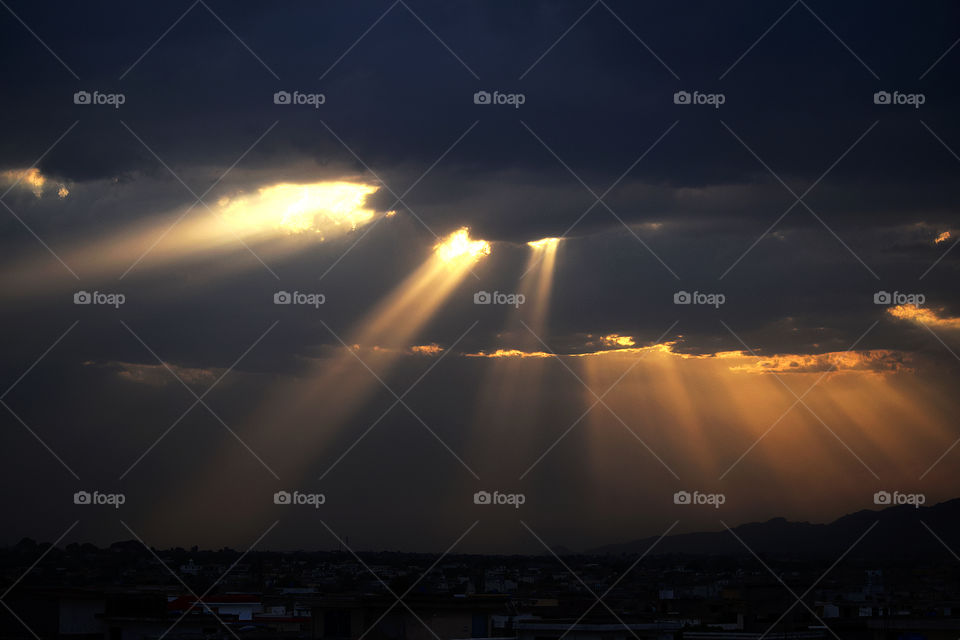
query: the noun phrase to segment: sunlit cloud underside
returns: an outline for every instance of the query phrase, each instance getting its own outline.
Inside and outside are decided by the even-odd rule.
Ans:
[[[366,206],[367,197],[379,190],[376,186],[346,182],[322,182],[310,184],[283,183],[260,188],[254,193],[222,197],[217,203],[217,210],[234,229],[241,233],[258,233],[274,230],[289,234],[310,232],[318,234],[323,239],[329,234],[351,231],[372,221],[377,213]]]

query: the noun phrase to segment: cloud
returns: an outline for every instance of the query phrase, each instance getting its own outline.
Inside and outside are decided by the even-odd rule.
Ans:
[[[123,381],[157,387],[167,386],[171,384],[178,384],[176,377],[190,385],[210,386],[223,373],[223,369],[190,367],[167,362],[162,364],[149,364],[112,361],[103,363],[87,362],[83,364],[113,371],[118,378]]]
[[[952,330],[960,329],[960,317],[948,316],[941,315],[943,310],[939,311],[926,307],[921,307],[911,304],[906,305],[899,305],[888,308],[886,312],[895,318],[902,320],[907,320],[918,324],[925,325]]]

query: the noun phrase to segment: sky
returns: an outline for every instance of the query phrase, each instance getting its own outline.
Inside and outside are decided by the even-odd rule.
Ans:
[[[820,522],[879,505],[874,494],[923,495],[927,505],[955,497],[960,331],[958,220],[960,8],[949,2],[577,2],[288,2],[278,5],[198,0],[184,3],[38,6],[12,0],[0,9],[0,198],[1,472],[9,520],[1,538],[105,542],[138,537],[152,545],[326,550],[347,539],[359,549],[537,553],[547,546],[583,550],[676,530],[697,531],[777,517]]]

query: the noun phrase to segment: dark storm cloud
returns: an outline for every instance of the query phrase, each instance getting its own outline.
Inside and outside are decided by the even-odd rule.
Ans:
[[[434,238],[467,224],[475,235],[494,241],[493,255],[476,266],[414,340],[449,346],[478,319],[456,351],[473,352],[500,347],[511,309],[473,306],[476,290],[518,291],[530,239],[563,234],[545,340],[560,351],[597,334],[620,333],[643,344],[663,336],[686,354],[742,349],[741,338],[760,354],[842,352],[879,321],[858,347],[922,352],[931,359],[951,357],[926,331],[889,318],[872,299],[876,290],[923,291],[930,305],[960,316],[955,284],[958,250],[918,281],[949,245],[932,243],[941,231],[959,229],[955,206],[960,163],[942,143],[960,150],[958,48],[932,66],[960,35],[954,3],[798,3],[757,43],[790,3],[638,3],[610,1],[608,6],[586,2],[418,2],[397,5],[352,48],[391,3],[225,3],[191,4],[65,4],[54,9],[15,1],[9,6],[71,68],[67,70],[9,11],[0,11],[0,110],[0,170],[29,166],[77,120],[38,166],[72,193],[64,200],[16,189],[3,199],[57,253],[77,243],[98,246],[126,224],[162,218],[190,204],[242,157],[205,200],[275,182],[350,178],[387,183],[371,200],[376,210],[398,209],[350,248],[366,228],[269,262],[279,281],[242,247],[160,266],[148,259],[124,281],[58,272],[44,291],[11,291],[0,324],[5,340],[4,379],[12,383],[75,320],[81,321],[9,400],[56,450],[85,452],[71,462],[85,478],[104,468],[105,482],[141,453],[193,400],[177,382],[139,386],[119,374],[133,366],[158,367],[156,356],[186,372],[224,371],[277,319],[279,323],[213,397],[229,425],[238,424],[266,386],[309,370],[308,356],[324,357],[429,254]],[[468,447],[462,416],[481,377],[478,363],[451,356],[415,399],[458,452]],[[410,434],[433,441],[409,415],[384,422],[385,437],[344,478],[372,494],[383,477],[421,467],[426,455],[395,456]],[[168,443],[190,469],[204,465],[207,453],[236,442],[200,407]],[[21,224],[0,208],[0,242],[6,257],[55,261]],[[4,462],[42,483],[54,461],[8,416],[21,441],[35,447],[26,462],[10,452]],[[129,300],[120,311],[76,308],[70,295],[80,288],[125,291]],[[279,289],[324,292],[328,302],[321,310],[276,308],[271,297]],[[564,428],[582,408],[567,396],[534,427]],[[724,293],[722,308],[673,305],[677,290]],[[124,93],[120,109],[73,104],[78,90]],[[279,90],[324,93],[321,108],[273,104]],[[673,104],[675,91],[724,94],[722,108]],[[477,90],[525,94],[522,107],[473,104]],[[879,90],[925,94],[923,107],[873,104]],[[407,358],[388,382],[400,391],[416,379],[425,365]],[[273,462],[298,443],[275,443],[258,431],[254,447]],[[369,424],[393,399],[383,390],[355,422]],[[230,467],[255,475],[264,471],[238,446]],[[815,183],[799,204],[748,252],[762,234]],[[561,369],[553,368],[550,384],[577,384]],[[427,473],[407,487],[413,493],[436,481]],[[465,475],[444,491],[470,493]],[[340,434],[329,457],[352,441]],[[187,219],[211,215],[200,206]],[[208,378],[197,372],[198,394]],[[86,445],[108,441],[102,452]]]

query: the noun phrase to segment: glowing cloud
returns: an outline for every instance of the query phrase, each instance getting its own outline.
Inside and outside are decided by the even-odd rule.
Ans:
[[[950,239],[952,235],[950,231],[944,231],[937,236],[934,241],[934,244],[939,244],[944,242]]]
[[[630,347],[635,345],[635,342],[633,338],[629,336],[622,336],[618,334],[612,334],[601,337],[601,341],[604,345],[614,347]]]
[[[528,242],[527,245],[535,249],[543,249],[551,247],[554,247],[559,244],[560,238],[555,238],[550,237]]]
[[[322,182],[309,184],[297,184],[283,183],[261,188],[254,193],[222,198],[217,202],[217,208],[224,218],[241,232],[277,230],[289,234],[313,232],[323,236],[331,232],[346,232],[368,223],[374,218],[376,212],[366,207],[367,197],[378,190],[376,186],[346,182]]]
[[[429,343],[431,344],[415,345],[410,348],[411,353],[415,355],[435,356],[445,350],[436,343]]]
[[[42,196],[48,180],[36,167],[26,169],[13,169],[0,172],[0,184],[4,184],[11,187],[16,186],[28,189],[38,198]],[[70,192],[61,184],[58,189],[57,194],[62,199],[66,197]]]
[[[633,337],[610,334],[599,339],[602,344],[613,348],[579,352],[558,353],[559,357],[591,360],[604,359],[613,359],[627,355],[657,354],[677,361],[688,360],[730,360],[726,371],[737,373],[776,373],[851,372],[895,373],[910,370],[908,353],[891,350],[872,350],[810,354],[780,354],[772,356],[756,356],[740,351],[730,351],[702,354],[687,354],[676,351],[676,340],[636,347]],[[462,353],[463,357],[502,359],[552,358],[552,353],[541,351],[529,351],[513,348],[501,348],[491,352]],[[585,346],[596,346],[596,342],[588,341]]]
[[[887,313],[898,319],[911,321],[919,324],[928,325],[949,329],[960,329],[960,317],[941,317],[937,312],[932,309],[924,307],[920,307],[912,305],[898,305],[887,309]]]
[[[744,356],[746,363],[730,367],[730,371],[754,373],[805,373],[835,371],[839,372],[848,371],[896,372],[909,370],[907,364],[908,356],[900,352],[882,349],[874,350],[839,352],[832,352],[817,354],[797,354],[779,355],[767,358],[759,358]]]
[[[489,255],[491,250],[489,242],[482,240],[474,240],[470,238],[469,229],[465,227],[452,233],[435,245],[434,249],[435,255],[444,262],[474,262],[485,256]]]

